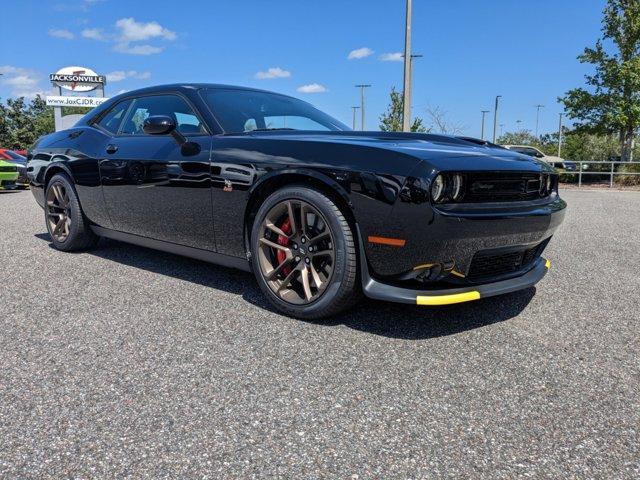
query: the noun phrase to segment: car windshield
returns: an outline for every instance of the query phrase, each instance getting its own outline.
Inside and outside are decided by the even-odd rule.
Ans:
[[[338,131],[350,130],[347,126],[303,101],[282,95],[266,92],[232,89],[204,89],[201,94],[209,106],[225,133],[244,133],[254,131],[277,130]]]
[[[537,157],[542,157],[543,155],[537,150],[533,148],[523,147],[512,147],[511,150],[527,155]]]

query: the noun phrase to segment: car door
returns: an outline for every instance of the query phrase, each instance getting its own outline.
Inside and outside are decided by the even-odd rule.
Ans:
[[[100,173],[105,203],[114,229],[123,232],[207,250],[215,250],[215,242],[212,216],[210,160],[212,138],[196,111],[186,99],[178,94],[158,94],[143,96],[133,99],[116,135],[107,143],[100,166]],[[182,146],[170,135],[146,135],[142,129],[145,118],[156,115],[169,116],[176,122],[176,130],[185,137],[188,143]]]

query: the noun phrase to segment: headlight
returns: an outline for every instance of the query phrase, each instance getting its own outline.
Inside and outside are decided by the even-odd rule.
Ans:
[[[546,182],[546,193],[547,195],[551,194],[552,188],[552,179],[551,175],[547,175]]]
[[[460,200],[463,192],[462,188],[463,180],[462,175],[458,174],[454,174],[452,177],[451,198],[456,201]]]
[[[539,192],[541,196],[545,196],[547,183],[547,178],[548,180],[549,176],[545,174],[541,174],[540,177],[540,183]]]
[[[432,183],[431,190],[432,201],[436,202],[442,200],[445,190],[445,181],[443,176],[440,174],[435,177]]]

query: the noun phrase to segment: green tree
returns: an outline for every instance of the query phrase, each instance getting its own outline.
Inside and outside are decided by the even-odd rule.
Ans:
[[[497,143],[501,145],[529,145],[537,147],[539,144],[538,139],[528,130],[522,130],[514,132],[506,132],[497,139]]]
[[[29,147],[41,136],[55,131],[53,107],[48,107],[42,97],[38,96],[29,102],[23,97],[7,100],[6,104],[0,103],[0,147],[17,149]],[[63,115],[74,113],[85,113],[91,109],[73,107],[69,108],[65,107],[63,111]]]
[[[616,133],[620,143],[622,159],[626,161],[631,160],[634,141],[634,134],[640,123],[640,0],[609,0],[603,12],[602,29],[602,38],[597,40],[594,48],[586,48],[578,58],[580,62],[594,65],[595,73],[585,76],[587,88],[577,88],[569,91],[559,100],[563,103],[570,118],[578,120],[577,128],[585,132],[605,134]],[[612,47],[605,50],[605,42]]]
[[[569,132],[565,135],[562,150],[562,157],[570,160],[579,161],[608,161],[620,155],[620,146],[618,141],[614,135],[599,135],[587,133],[579,130]],[[609,165],[590,165],[590,169],[594,170],[605,169],[610,169]]]
[[[381,115],[379,127],[381,131],[391,131],[395,132],[402,131],[403,111],[402,93],[396,91],[393,86],[390,93],[390,103],[385,113]],[[418,132],[423,133],[428,131],[423,125],[423,121],[420,117],[415,117],[411,125],[411,132]]]

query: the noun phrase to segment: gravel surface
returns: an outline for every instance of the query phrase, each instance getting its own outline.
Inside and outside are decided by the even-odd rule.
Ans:
[[[251,275],[112,241],[104,241],[91,253],[67,254],[51,249],[42,214],[28,192],[0,193],[0,292],[3,314],[0,320],[0,478],[177,478],[248,478],[253,477],[330,478],[638,478],[640,474],[640,336],[640,192],[572,191],[563,194],[570,204],[566,220],[546,251],[553,268],[535,290],[444,308],[411,307],[367,301],[348,314],[325,323],[302,322],[278,315],[265,303]]]

